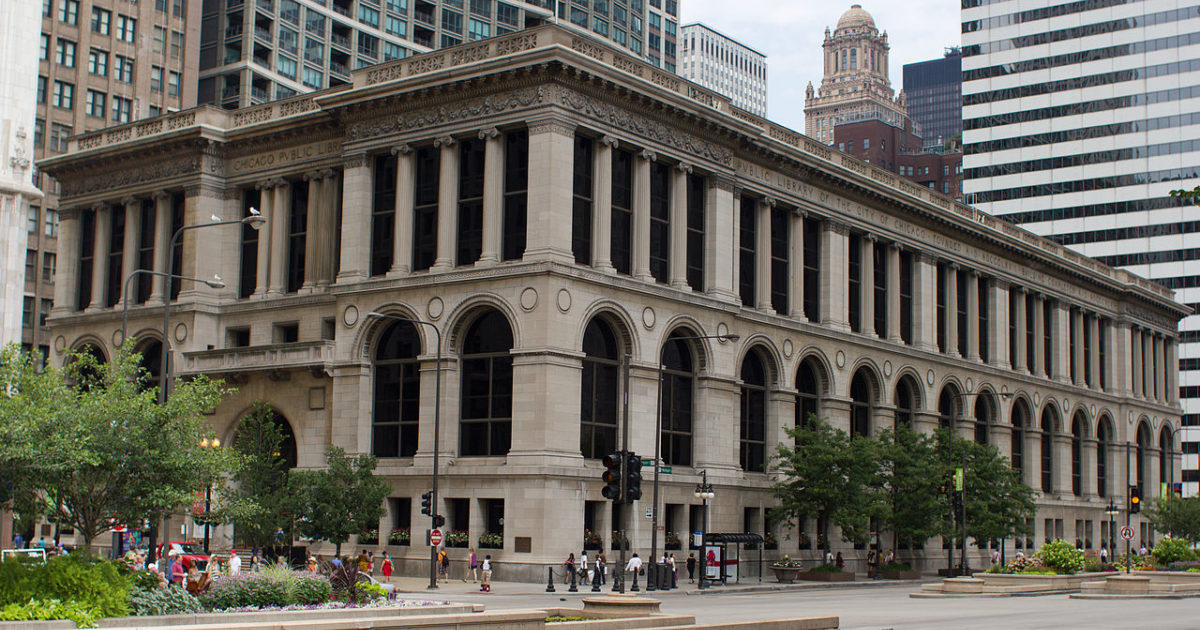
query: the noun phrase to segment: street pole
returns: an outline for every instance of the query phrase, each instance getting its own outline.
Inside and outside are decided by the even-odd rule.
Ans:
[[[442,358],[442,337],[439,328],[432,323],[400,316],[376,312],[371,312],[366,316],[383,319],[388,319],[426,326],[434,330],[436,341],[436,352],[434,418],[431,504],[431,531],[436,528],[436,523],[439,512],[438,498],[439,476],[440,411]],[[426,589],[437,589],[437,547],[430,544],[429,584]]]
[[[1129,497],[1128,497],[1131,478],[1129,461],[1131,452],[1131,444],[1128,440],[1126,443],[1127,448],[1126,465],[1127,480],[1126,487],[1127,494],[1126,527],[1131,529],[1131,512],[1128,505]],[[1126,570],[1127,576],[1131,571],[1132,560],[1131,553],[1131,540],[1126,538]]]
[[[705,543],[705,539],[709,526],[709,520],[708,499],[714,496],[712,487],[707,481],[707,469],[701,471],[702,477],[701,484],[696,487],[695,496],[702,499],[703,511],[703,528],[701,533],[700,554],[700,580],[698,588],[702,590],[706,589],[707,555],[707,549]]]
[[[212,288],[218,289],[225,288],[226,284],[218,274],[214,274],[214,278],[210,280],[174,275],[168,276],[167,272],[162,272],[145,269],[136,269],[126,276],[122,293],[122,313],[121,344],[124,345],[127,340],[128,311],[129,299],[128,293],[131,279],[140,274],[150,275],[199,283],[203,283]]]
[[[627,561],[626,554],[628,543],[627,529],[629,508],[626,499],[626,483],[628,456],[629,432],[629,406],[630,370],[631,356],[627,352],[622,357],[622,364],[624,385],[623,389],[622,430],[620,492],[617,504],[621,506],[619,515],[620,525],[619,531],[620,535],[617,571],[614,572],[614,586],[619,593],[625,593],[624,576]]]

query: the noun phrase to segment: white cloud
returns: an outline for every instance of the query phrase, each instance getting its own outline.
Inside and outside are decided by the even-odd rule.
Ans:
[[[807,0],[680,0],[681,24],[701,22],[767,55],[768,73],[768,116],[771,120],[802,132],[805,87],[811,81],[816,89],[822,77],[822,45],[825,27],[834,28],[839,17],[850,8],[850,3],[826,3]],[[940,58],[946,47],[959,45],[961,28],[960,2],[953,0],[857,0],[873,16],[877,28],[888,33],[890,46],[889,73],[893,88],[898,92],[903,84],[903,64]]]

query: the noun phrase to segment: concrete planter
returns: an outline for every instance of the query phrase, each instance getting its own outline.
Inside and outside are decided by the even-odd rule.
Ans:
[[[797,579],[808,581],[833,582],[847,582],[854,581],[856,575],[852,572],[847,571],[837,572],[817,572],[808,571],[797,574]]]
[[[771,567],[771,569],[774,573],[779,583],[790,584],[796,580],[802,569],[798,568],[784,567]]]
[[[905,580],[920,579],[920,572],[913,570],[907,571],[880,571],[879,575],[882,579],[897,580]]]

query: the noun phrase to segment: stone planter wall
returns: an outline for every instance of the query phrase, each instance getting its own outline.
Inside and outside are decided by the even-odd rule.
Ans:
[[[920,579],[920,572],[913,570],[908,571],[880,571],[879,575],[883,579],[897,580],[906,579]]]
[[[856,575],[852,572],[847,571],[839,572],[815,572],[808,571],[800,572],[797,576],[798,580],[829,582],[845,582],[854,581]]]

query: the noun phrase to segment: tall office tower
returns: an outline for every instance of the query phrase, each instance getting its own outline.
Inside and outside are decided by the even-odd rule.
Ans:
[[[967,199],[978,208],[1013,221],[1112,266],[1124,268],[1175,289],[1178,301],[1195,306],[1200,300],[1200,237],[1194,209],[1168,197],[1172,188],[1192,188],[1200,177],[1200,7],[1173,0],[1060,2],[966,0],[962,9],[964,170]],[[1178,395],[1184,407],[1182,436],[1166,431],[1138,432],[1136,443],[1177,453],[1182,445],[1185,494],[1195,493],[1200,473],[1196,454],[1200,432],[1200,316],[1182,319],[1178,357],[1181,373]],[[1149,332],[1140,313],[1128,313],[1114,342],[1133,346],[1132,364],[1118,366],[1126,377],[1100,386],[1152,399],[1161,383],[1150,366],[1164,350],[1161,337]],[[1095,350],[1094,314],[1084,311],[1070,316],[1072,337],[1085,352]],[[1161,488],[1143,488],[1157,498]],[[1134,483],[1145,477],[1140,469]]]
[[[840,18],[832,35],[827,26],[824,41],[824,75],[819,91],[815,93],[811,83],[807,86],[805,105],[805,134],[828,144],[834,144],[834,126],[841,123],[875,118],[895,127],[905,128],[907,116],[903,102],[903,94],[894,98],[888,74],[888,40],[886,32],[879,32],[871,15],[855,3]]]
[[[374,64],[553,22],[625,48],[635,56],[675,72],[679,0],[381,0],[203,0],[203,16],[199,92],[200,103],[214,103],[231,110],[350,82],[350,71]]]
[[[701,23],[695,23],[682,26],[681,33],[679,74],[692,81],[729,97],[734,105],[762,117],[767,116],[767,75],[766,56],[743,44]]]
[[[43,0],[41,5],[39,46],[29,65],[36,68],[36,119],[32,135],[36,160],[66,151],[67,137],[195,106],[198,59],[200,0]],[[49,351],[50,339],[44,323],[53,303],[59,217],[57,183],[35,171],[32,180],[47,196],[32,206],[26,222],[25,277],[22,342],[26,347]],[[125,242],[123,230],[128,221],[123,207],[108,213],[112,223],[106,227],[112,252],[119,257],[123,247],[138,245]],[[12,57],[3,57],[3,63],[8,66]]]
[[[961,66],[961,48],[948,48],[943,58],[928,61],[905,64],[903,68],[903,82],[907,111],[920,128],[925,149],[936,150],[944,146],[962,133]]]

